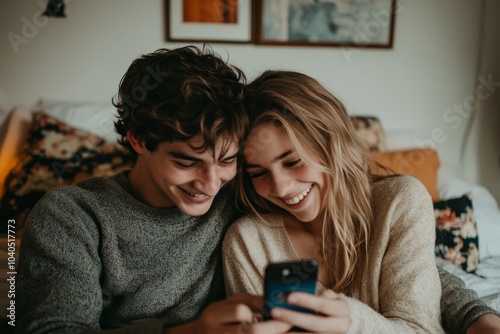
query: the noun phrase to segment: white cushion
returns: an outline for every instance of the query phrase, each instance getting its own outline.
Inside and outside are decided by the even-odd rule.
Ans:
[[[71,126],[88,131],[101,137],[110,142],[116,142],[119,136],[114,129],[114,123],[117,114],[116,109],[111,103],[82,103],[62,101],[47,99],[43,99],[43,110],[49,114]]]

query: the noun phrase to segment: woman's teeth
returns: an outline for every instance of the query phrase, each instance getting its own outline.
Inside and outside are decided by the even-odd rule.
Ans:
[[[312,185],[311,185],[300,194],[290,199],[284,200],[285,203],[289,205],[294,205],[298,203],[304,199],[307,196],[311,189]]]
[[[203,194],[198,194],[192,193],[188,191],[185,190],[185,192],[192,196],[196,198],[202,198],[207,197]]]

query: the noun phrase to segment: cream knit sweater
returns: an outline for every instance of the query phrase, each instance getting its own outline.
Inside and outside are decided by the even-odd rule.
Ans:
[[[439,278],[434,256],[435,224],[431,199],[423,184],[411,177],[404,176],[385,179],[374,184],[372,201],[375,218],[369,250],[369,266],[363,274],[365,283],[359,291],[355,291],[352,297],[342,296],[349,304],[352,322],[349,333],[443,333],[440,322],[440,303],[441,291]],[[265,215],[265,223],[255,216],[243,217],[231,226],[226,235],[223,245],[223,261],[227,294],[246,293],[263,295],[263,273],[267,263],[298,260],[298,258],[284,227],[282,217],[277,215]],[[319,286],[317,291],[321,291],[325,287]]]

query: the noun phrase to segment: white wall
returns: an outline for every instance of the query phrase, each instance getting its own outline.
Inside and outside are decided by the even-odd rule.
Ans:
[[[499,201],[500,197],[500,75],[500,22],[498,18],[500,14],[500,2],[496,0],[487,0],[485,4],[485,19],[482,26],[484,31],[483,44],[478,64],[480,75],[485,81],[491,81],[487,89],[481,88],[477,96],[478,108],[470,113],[470,121],[465,143],[463,159],[465,176],[470,180],[485,185]]]
[[[252,78],[261,71],[270,67],[300,70],[318,79],[343,100],[352,114],[374,114],[380,116],[386,129],[417,127],[424,128],[426,137],[431,139],[433,130],[440,129],[446,139],[437,145],[445,160],[456,166],[467,160],[466,177],[473,181],[480,181],[496,194],[500,202],[500,184],[489,182],[499,175],[498,159],[500,143],[496,139],[493,150],[486,152],[492,157],[477,156],[475,145],[484,139],[490,143],[492,136],[498,134],[490,120],[490,114],[498,114],[498,102],[491,101],[490,113],[481,118],[477,117],[470,128],[467,124],[471,118],[465,118],[453,111],[453,106],[464,102],[477,85],[477,62],[480,48],[481,2],[466,0],[399,0],[400,11],[396,18],[394,48],[389,50],[381,49],[347,50],[327,47],[295,47],[213,44],[215,51],[224,55],[228,54],[230,62],[240,67]],[[173,48],[184,44],[166,43],[164,37],[163,0],[67,0],[67,19],[46,19],[38,16],[46,1],[2,0],[0,7],[0,32],[3,37],[0,41],[0,106],[7,110],[14,105],[30,105],[40,98],[55,98],[79,101],[109,101],[116,92],[120,79],[133,59],[139,55],[163,47]],[[27,37],[24,44],[19,44],[17,51],[8,40],[9,33]],[[494,57],[482,54],[491,68],[496,67],[494,78],[500,78]],[[494,38],[499,35],[491,32],[488,43],[495,44]],[[499,13],[498,5],[487,7],[495,11],[489,18]],[[465,147],[462,142],[467,130],[470,136]],[[489,138],[484,132],[482,123],[488,124]],[[466,155],[460,161],[462,146]],[[28,30],[29,22],[36,28]],[[498,60],[498,46],[494,52]],[[498,24],[487,29],[498,29]]]

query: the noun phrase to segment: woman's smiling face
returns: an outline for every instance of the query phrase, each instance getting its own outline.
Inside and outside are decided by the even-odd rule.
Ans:
[[[251,132],[244,146],[244,167],[250,176],[256,192],[262,197],[279,207],[287,211],[300,221],[305,222],[310,222],[317,218],[321,211],[322,195],[325,190],[325,174],[308,165],[299,158],[287,134],[283,128],[272,124],[262,124],[256,126]]]

